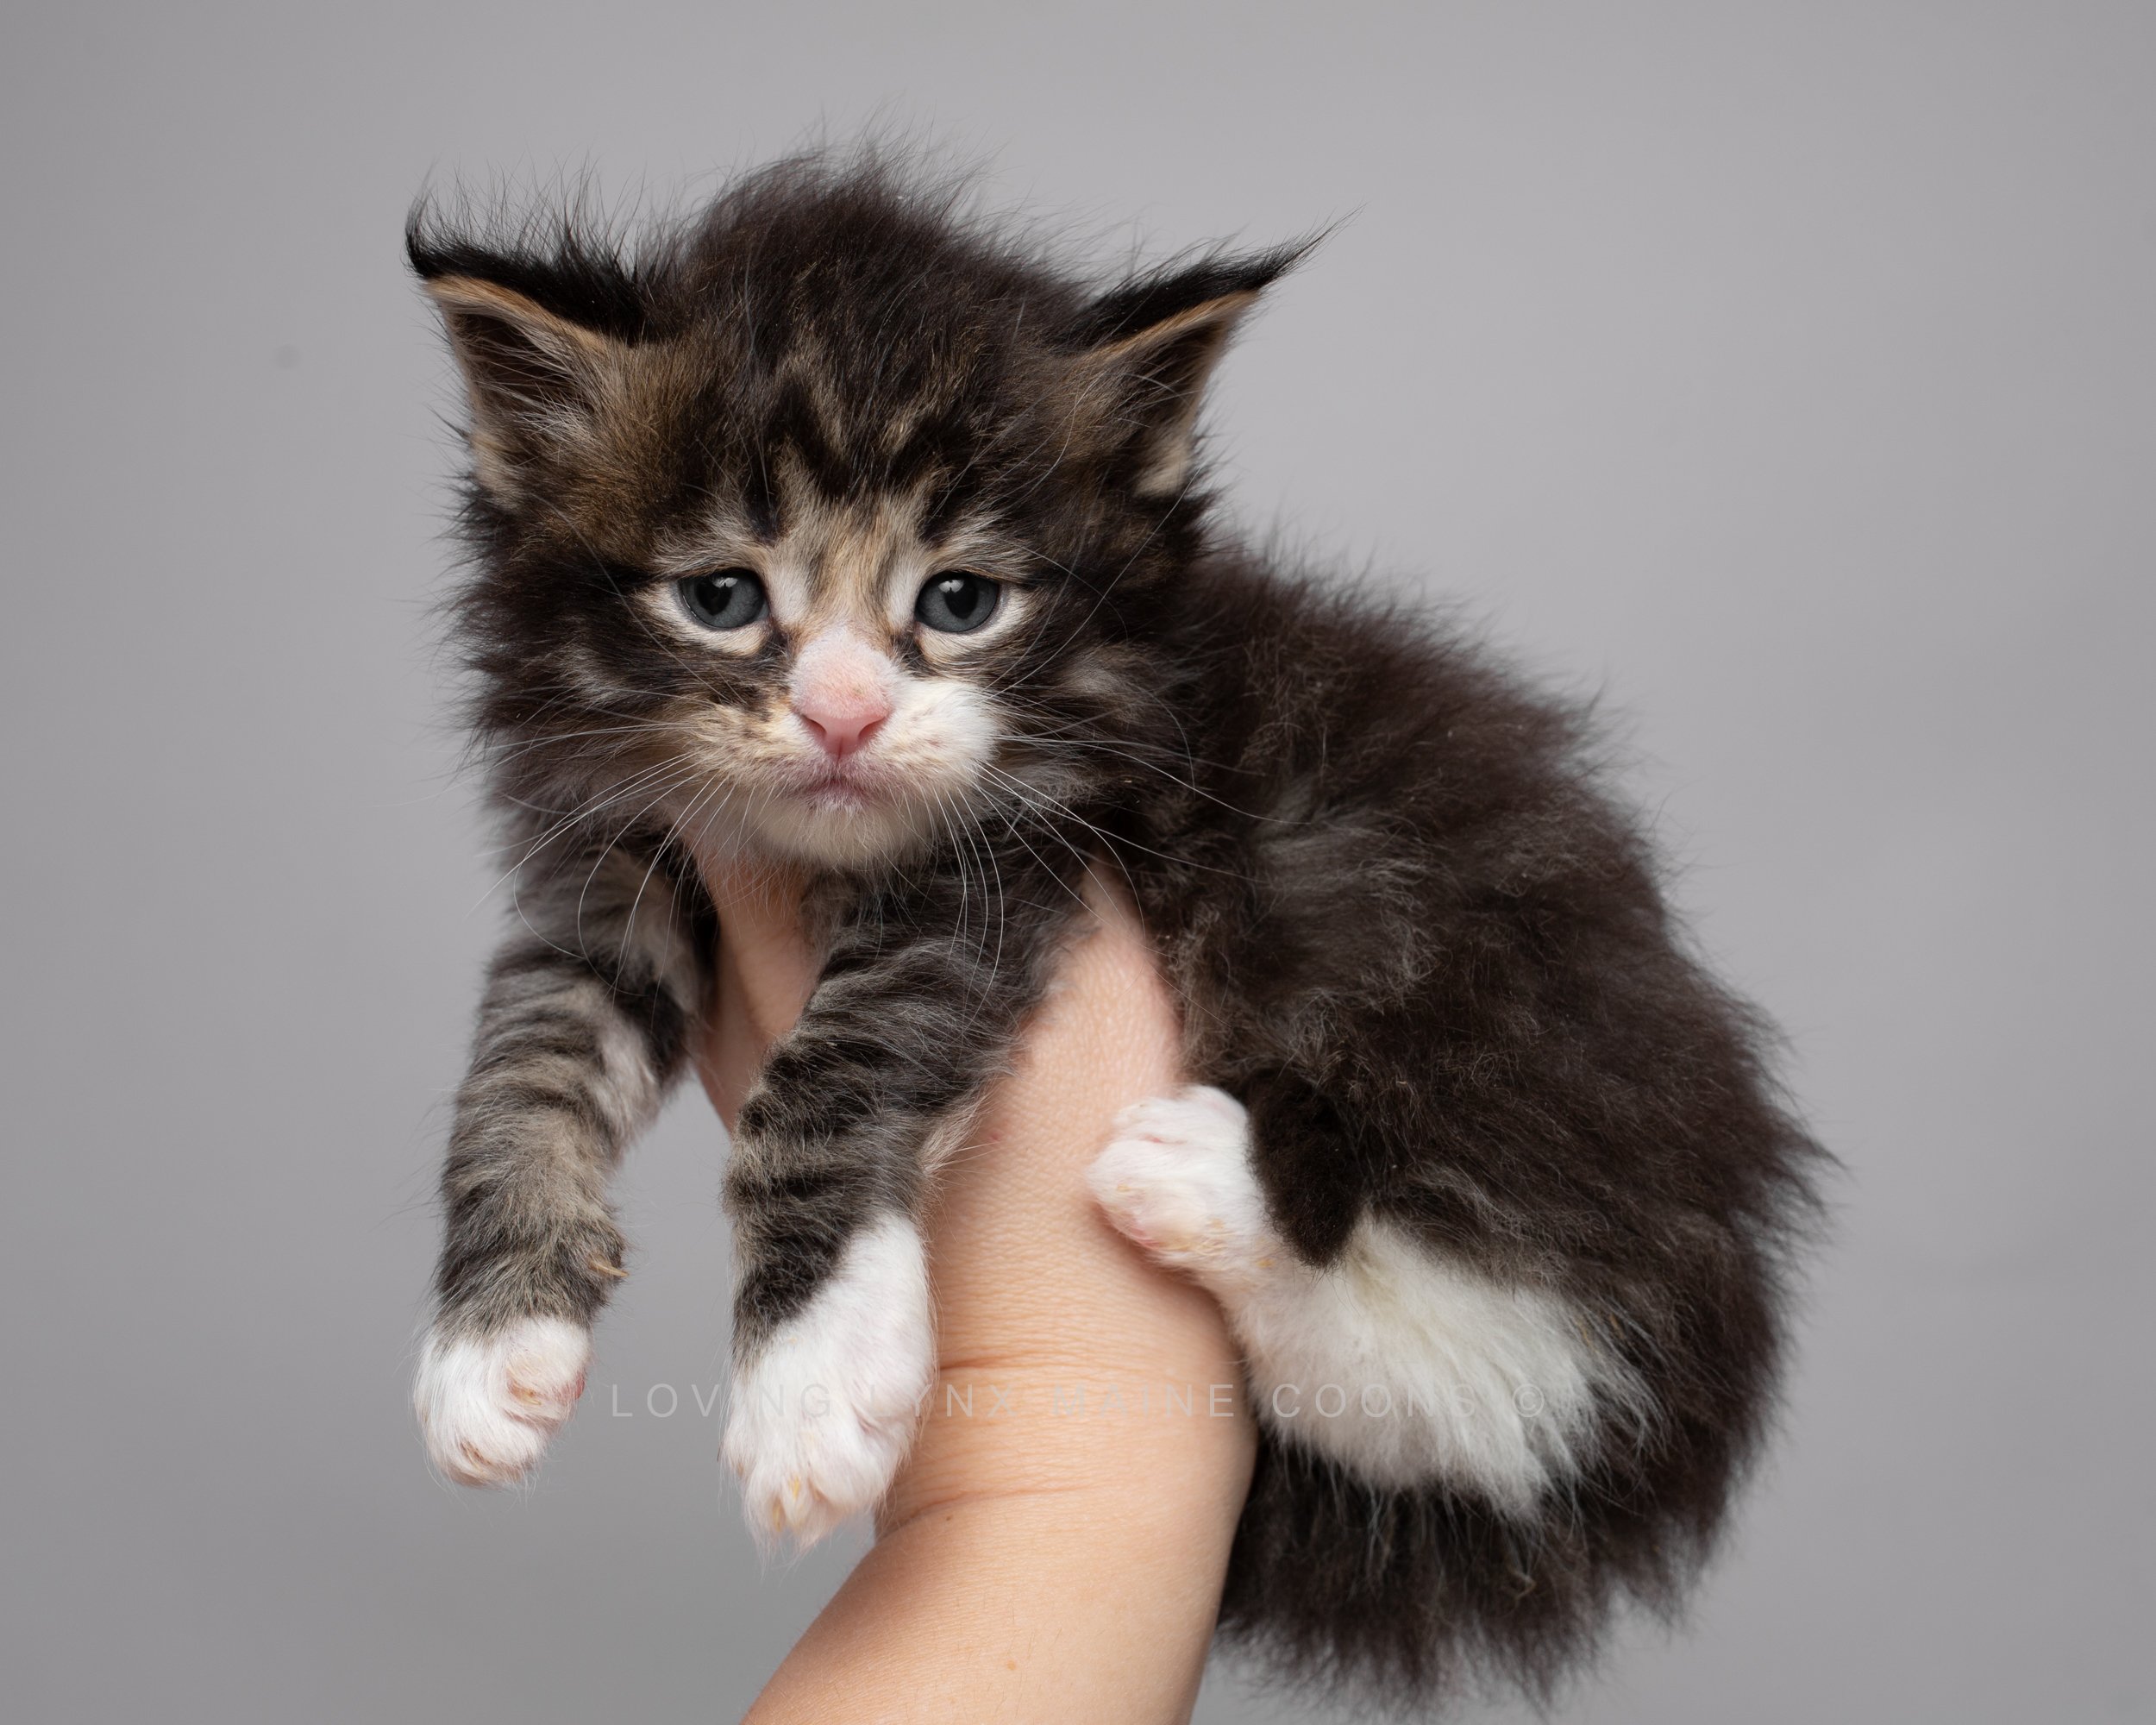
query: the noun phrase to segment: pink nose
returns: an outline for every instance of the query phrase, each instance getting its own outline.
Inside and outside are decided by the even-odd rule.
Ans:
[[[843,758],[864,746],[888,718],[890,710],[887,704],[833,705],[813,711],[805,704],[796,703],[795,712],[826,753],[836,758]]]
[[[791,693],[793,711],[827,756],[840,760],[864,747],[893,712],[889,656],[850,631],[835,629],[807,642],[796,663]]]

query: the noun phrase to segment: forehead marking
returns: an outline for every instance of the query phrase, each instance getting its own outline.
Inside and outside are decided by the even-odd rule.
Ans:
[[[811,632],[848,624],[874,639],[888,634],[887,593],[918,541],[915,524],[918,513],[917,499],[886,497],[844,505],[804,496],[789,513],[792,524],[780,545],[780,555],[805,576],[805,628]]]

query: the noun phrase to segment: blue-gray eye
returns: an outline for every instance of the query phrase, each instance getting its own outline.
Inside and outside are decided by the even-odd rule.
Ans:
[[[963,634],[974,631],[984,625],[996,612],[1000,600],[1001,585],[987,577],[966,572],[949,572],[932,576],[921,590],[915,608],[916,618],[924,626],[943,632]]]
[[[743,628],[764,618],[768,608],[765,590],[758,576],[746,568],[731,568],[686,577],[675,583],[684,610],[699,625],[717,631]]]

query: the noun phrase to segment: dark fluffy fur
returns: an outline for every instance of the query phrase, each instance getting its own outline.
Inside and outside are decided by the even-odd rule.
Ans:
[[[951,198],[873,165],[810,160],[766,170],[633,250],[578,229],[414,217],[409,254],[426,280],[491,283],[653,365],[632,415],[570,448],[543,429],[564,383],[472,305],[444,302],[496,463],[466,514],[473,569],[458,612],[477,687],[472,716],[508,826],[523,916],[498,960],[445,1177],[448,1232],[438,1288],[447,1323],[479,1331],[523,1312],[590,1317],[620,1270],[603,1176],[650,1104],[599,1072],[601,1042],[627,1029],[645,1048],[652,1095],[678,1071],[717,923],[678,837],[687,793],[666,794],[665,718],[686,702],[774,700],[785,656],[693,675],[624,612],[667,523],[719,496],[772,532],[790,506],[773,456],[830,499],[924,486],[929,523],[982,516],[1033,552],[1033,624],[993,666],[990,686],[1016,718],[1004,762],[1026,790],[915,856],[831,872],[832,951],[824,984],[751,1099],[729,1189],[745,1253],[738,1322],[751,1337],[799,1307],[866,1212],[919,1204],[922,1138],[967,1107],[1038,995],[1084,856],[1105,854],[1128,881],[1185,1005],[1190,1070],[1246,1103],[1274,1221],[1312,1263],[1329,1262],[1360,1217],[1382,1214],[1489,1276],[1557,1290],[1600,1321],[1656,1401],[1649,1428],[1601,1445],[1572,1490],[1529,1522],[1444,1487],[1381,1492],[1267,1436],[1234,1553],[1223,1631],[1293,1669],[1416,1700],[1474,1676],[1513,1677],[1536,1692],[1593,1647],[1616,1601],[1670,1607],[1709,1550],[1766,1421],[1780,1358],[1786,1263],[1809,1213],[1814,1146],[1775,1097],[1759,1021],[1684,955],[1637,823],[1598,787],[1586,723],[1426,618],[1370,604],[1320,571],[1281,569],[1216,529],[1202,485],[1148,480],[1232,318],[1127,357],[1087,407],[1070,380],[1094,353],[1263,289],[1299,254],[1210,255],[1096,290],[961,217]]]

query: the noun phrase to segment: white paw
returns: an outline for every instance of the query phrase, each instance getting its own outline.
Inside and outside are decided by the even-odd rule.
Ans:
[[[855,1235],[832,1276],[802,1311],[779,1329],[754,1359],[734,1374],[721,1456],[741,1482],[748,1527],[761,1544],[790,1535],[805,1548],[851,1516],[870,1510],[881,1500],[912,1441],[920,1407],[931,1382],[937,1359],[924,1255],[918,1232],[903,1216],[887,1216]]]
[[[431,1331],[423,1348],[413,1397],[429,1456],[444,1476],[470,1486],[513,1484],[530,1472],[555,1431],[567,1419],[582,1389],[591,1352],[590,1333],[583,1326],[556,1317],[526,1318],[491,1336],[469,1336]]]
[[[1264,1200],[1249,1165],[1246,1116],[1242,1107],[1216,1088],[1192,1087],[1135,1104],[1118,1115],[1108,1146],[1088,1169],[1088,1184],[1112,1225],[1150,1255],[1216,1288],[1240,1287],[1263,1276],[1286,1251],[1267,1220]]]

